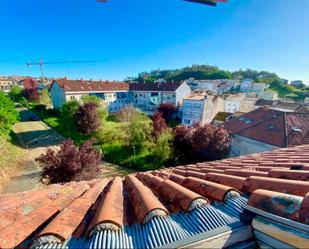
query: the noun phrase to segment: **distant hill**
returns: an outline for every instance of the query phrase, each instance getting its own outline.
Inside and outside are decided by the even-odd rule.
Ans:
[[[286,84],[284,80],[280,78],[277,74],[266,71],[259,71],[250,69],[242,70],[241,69],[233,72],[226,70],[221,69],[216,66],[206,65],[193,65],[179,69],[167,70],[163,70],[159,69],[148,72],[143,72],[139,73],[137,77],[130,77],[126,79],[130,80],[134,80],[140,82],[153,82],[157,80],[172,81],[180,81],[185,80],[190,78],[194,78],[198,80],[215,79],[238,79],[240,80],[248,78],[252,79],[257,82],[270,84],[270,89],[278,92],[279,96],[282,97],[291,98],[295,100],[303,100],[307,96],[309,96],[309,87],[304,86],[297,88]]]

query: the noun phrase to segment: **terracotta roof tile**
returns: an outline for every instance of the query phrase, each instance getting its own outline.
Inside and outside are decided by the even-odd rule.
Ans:
[[[307,193],[304,198],[302,202],[299,214],[299,221],[306,224],[309,224],[309,210],[308,212],[309,208],[309,193]]]
[[[237,176],[221,174],[219,173],[208,173],[205,178],[210,181],[226,185],[227,186],[229,186],[239,190],[240,191],[242,191],[243,187],[243,183],[245,182],[246,178]]]
[[[38,235],[38,237],[49,235],[53,235],[58,238],[62,241],[64,241],[70,237],[79,225],[83,219],[91,205],[95,203],[96,200],[109,180],[105,179],[97,183],[94,187],[93,187],[81,196],[75,199],[48,224]]]
[[[266,172],[257,171],[249,170],[240,170],[228,169],[223,172],[226,174],[238,176],[244,177],[255,176],[266,176],[269,174]]]
[[[128,91],[129,89],[129,84],[124,82],[118,82],[98,81],[77,80],[70,80],[62,78],[61,79],[57,79],[51,84],[57,83],[60,87],[64,89],[65,92],[95,92],[114,91]]]
[[[243,186],[243,188],[244,192],[251,193],[258,189],[262,189],[274,191],[281,192],[294,195],[303,196],[308,192],[309,192],[309,182],[290,180],[274,178],[262,177],[254,176],[250,176],[245,182]]]
[[[247,205],[282,217],[297,221],[300,221],[299,216],[303,199],[302,197],[292,195],[276,192],[259,189],[253,192],[250,197]]]
[[[309,121],[309,113],[304,113],[288,112],[288,113],[266,108],[259,108],[255,110],[245,114],[240,117],[235,117],[230,119],[225,123],[225,127],[232,133],[262,142],[280,147],[285,147],[305,144],[309,144],[309,129],[308,125]]]
[[[157,216],[160,216],[168,214],[167,210],[152,192],[152,191],[141,182],[133,175],[128,175],[125,179],[126,186],[136,215],[140,223],[145,223],[149,220]]]
[[[242,207],[247,202],[247,195],[251,196],[249,204],[256,208],[290,219],[308,224],[308,213],[309,191],[308,172],[304,170],[308,167],[309,151],[309,144],[297,147],[239,157],[210,162],[199,163],[195,165],[181,166],[128,176],[124,180],[119,177],[93,181],[60,185],[53,185],[45,189],[9,195],[0,195],[0,202],[5,203],[5,207],[0,210],[0,247],[16,247],[27,238],[31,241],[35,240],[34,246],[48,244],[52,242],[71,241],[72,237],[99,242],[98,237],[119,233],[130,237],[135,233],[125,234],[131,229],[137,229],[139,222],[147,230],[157,222],[171,222],[165,226],[174,229],[182,229],[184,225],[179,226],[175,217],[180,215],[180,220],[192,215],[196,217],[190,226],[192,228],[211,225],[208,220],[201,220],[211,218],[213,223],[220,224],[224,220],[237,218]],[[139,241],[144,241],[155,235],[144,234]],[[300,170],[290,170],[289,166],[301,165]],[[162,224],[151,232],[161,233]],[[235,189],[245,194],[237,197]],[[271,196],[275,198],[275,203],[269,204]],[[201,214],[202,210],[208,210],[206,214]],[[303,199],[301,205],[296,200]],[[165,217],[170,213],[174,214],[169,217]],[[225,218],[220,218],[220,212]],[[264,176],[251,176],[255,174]]]
[[[55,200],[54,201],[50,200],[44,205],[25,215],[4,228],[0,232],[0,248],[11,248],[15,247],[25,240],[29,236],[39,227],[43,224],[53,216],[63,209],[71,202],[76,198],[83,194],[90,186],[82,182],[82,184],[77,185],[77,187],[70,192]]]
[[[302,170],[298,170],[278,169],[272,169],[267,176],[277,178],[294,180],[309,181],[309,171]]]

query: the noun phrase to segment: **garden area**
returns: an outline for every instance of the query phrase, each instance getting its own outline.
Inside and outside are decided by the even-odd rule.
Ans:
[[[221,127],[212,126],[211,124],[199,125],[188,127],[180,125],[176,117],[176,107],[168,103],[161,104],[151,118],[129,105],[116,114],[109,114],[106,104],[96,97],[86,95],[79,101],[72,100],[65,103],[60,110],[51,109],[48,92],[28,90],[19,93],[17,89],[13,89],[9,96],[15,101],[19,102],[30,110],[44,122],[67,139],[60,146],[58,151],[48,150],[46,154],[40,156],[37,160],[43,167],[43,179],[47,179],[51,183],[75,180],[86,180],[94,178],[99,174],[101,161],[103,160],[112,164],[138,171],[145,171],[178,165],[220,159],[228,155],[230,147],[230,137],[228,131]]]

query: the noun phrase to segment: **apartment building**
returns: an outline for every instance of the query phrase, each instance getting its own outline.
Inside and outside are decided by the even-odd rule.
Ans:
[[[191,126],[197,123],[203,124],[211,122],[218,112],[222,111],[224,108],[224,100],[220,96],[203,93],[193,94],[183,99],[182,123],[184,125]]]
[[[245,96],[245,94],[241,93],[237,93],[239,94],[235,94],[225,95],[223,96],[225,101],[224,110],[226,112],[230,113],[234,113],[240,111],[241,102],[244,100]]]
[[[183,101],[184,97],[188,96],[191,92],[190,87],[184,82],[169,82],[163,83],[158,82],[154,83],[129,83],[129,98],[131,103],[137,108],[144,112],[149,114],[153,114],[157,108],[161,103],[171,103],[177,107],[182,106]]]
[[[58,79],[54,80],[49,90],[54,108],[59,109],[62,105],[68,101],[73,100],[80,100],[83,96],[87,95],[91,96],[95,96],[101,99],[105,103],[106,103],[110,112],[118,112],[125,106],[129,103],[129,97],[128,92],[129,88],[129,84],[121,82],[115,82],[84,80],[69,80],[65,78],[63,79]]]
[[[252,81],[254,80],[249,79],[245,79],[240,85],[240,92],[245,93],[250,93],[255,92],[257,93],[265,91],[269,86],[268,84],[262,83],[257,83]]]
[[[6,93],[10,91],[13,85],[13,82],[11,78],[7,77],[0,77],[0,91],[6,92]]]

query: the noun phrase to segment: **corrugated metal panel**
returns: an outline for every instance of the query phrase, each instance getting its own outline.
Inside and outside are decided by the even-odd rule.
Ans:
[[[225,204],[217,202],[211,205],[206,205],[194,210],[189,213],[181,212],[165,217],[159,217],[155,218],[144,225],[137,224],[123,227],[123,229],[116,231],[107,230],[99,232],[89,239],[80,239],[72,238],[67,242],[63,244],[55,244],[45,245],[37,248],[41,249],[54,248],[60,249],[65,248],[87,248],[91,249],[98,248],[154,248],[177,241],[183,240],[192,236],[218,228],[239,222],[239,214],[243,211],[242,206],[247,203],[247,198],[243,197],[234,197],[228,199]]]

